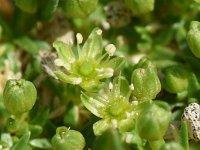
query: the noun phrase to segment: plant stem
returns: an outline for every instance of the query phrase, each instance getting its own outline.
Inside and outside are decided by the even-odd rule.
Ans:
[[[165,143],[164,139],[163,138],[159,140],[155,140],[151,141],[150,140],[148,141],[152,150],[159,150]]]

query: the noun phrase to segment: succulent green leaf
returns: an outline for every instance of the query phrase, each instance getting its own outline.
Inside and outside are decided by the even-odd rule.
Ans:
[[[79,57],[84,58],[85,56],[96,59],[97,58],[100,56],[101,56],[103,47],[102,42],[102,38],[101,34],[102,30],[98,28],[97,28],[93,29],[93,30],[84,44],[80,55]]]
[[[21,36],[23,37],[20,37],[14,40],[14,43],[21,48],[31,54],[36,54],[39,50],[39,49],[35,41],[30,38],[26,36]]]
[[[20,139],[18,142],[19,143],[17,143],[10,149],[13,150],[20,150],[18,149],[22,150],[26,150],[26,146],[27,147],[30,136],[30,132],[28,132],[24,133],[24,134]]]
[[[190,25],[190,26],[187,36],[187,41],[190,48],[193,54],[198,58],[200,58],[200,41],[199,43],[200,39],[200,22],[196,21],[192,21]]]
[[[33,0],[14,0],[17,7],[19,7],[22,11],[33,14],[34,13],[36,13],[38,6],[38,5],[37,1]]]
[[[164,72],[165,72],[165,76],[163,80],[163,86],[168,92],[173,93],[177,93],[186,91],[188,88],[189,80],[188,82],[190,74],[189,71],[181,66],[171,66],[167,68],[166,68]]]
[[[162,139],[166,131],[168,126],[171,119],[171,112],[159,106],[160,104],[158,105],[154,103],[152,103],[142,111],[138,118],[136,122],[136,127],[139,134],[142,138],[152,141],[153,140],[158,140]]]
[[[59,0],[45,0],[40,3],[40,7],[39,11],[40,17],[42,20],[47,20],[51,18],[55,12],[57,8]]]
[[[125,0],[126,5],[131,9],[134,15],[139,15],[151,12],[151,10],[152,12],[154,8],[154,4],[155,0]]]
[[[52,147],[51,143],[46,139],[44,138],[40,138],[36,139],[29,140],[31,141],[29,142],[31,146],[36,147],[34,148],[47,149],[51,149]]]
[[[184,150],[182,146],[178,143],[174,142],[170,142],[165,144],[158,150]]]
[[[93,126],[93,130],[95,135],[97,136],[102,135],[102,133],[106,131],[107,130],[112,127],[111,124],[108,119],[104,119],[97,121]]]
[[[98,1],[99,0],[91,0],[93,1],[89,0],[64,0],[66,1],[61,1],[61,5],[63,9],[65,14],[70,17],[77,18],[84,18],[88,15],[93,11],[94,11],[97,5]]]

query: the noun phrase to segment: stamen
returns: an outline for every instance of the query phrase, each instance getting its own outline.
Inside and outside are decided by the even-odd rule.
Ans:
[[[113,85],[110,81],[109,85],[109,89],[112,90],[113,89]]]
[[[103,74],[107,77],[112,77],[114,72],[115,71],[111,68],[105,68],[105,73]]]
[[[55,59],[54,62],[55,65],[60,67],[61,66],[65,66],[64,62],[60,59],[58,58],[59,59]]]
[[[129,89],[133,91],[134,89],[134,87],[132,83],[129,87]]]
[[[83,38],[82,34],[78,33],[76,35],[77,43],[80,44],[83,42]]]
[[[95,32],[99,35],[103,34],[102,33],[102,30],[100,29],[99,29]]]
[[[74,78],[73,83],[74,84],[80,84],[82,82],[82,78]]]
[[[118,120],[114,119],[111,121],[114,128],[117,128],[117,121]]]
[[[112,44],[108,44],[105,48],[106,52],[110,55],[108,56],[113,56],[116,50],[116,47]]]

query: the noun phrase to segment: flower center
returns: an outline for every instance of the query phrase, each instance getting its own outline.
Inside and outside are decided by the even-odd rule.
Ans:
[[[121,115],[119,114],[123,113],[124,107],[125,107],[123,102],[122,101],[124,100],[117,100],[116,102],[112,103],[113,104],[109,107],[109,111],[111,115],[116,116]]]
[[[87,76],[91,74],[94,70],[94,66],[93,66],[92,62],[87,61],[83,61],[81,65],[80,66],[79,70],[82,75]]]

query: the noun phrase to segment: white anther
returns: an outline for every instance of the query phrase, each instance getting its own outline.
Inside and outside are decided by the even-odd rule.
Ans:
[[[107,77],[112,77],[114,72],[115,71],[111,68],[105,68],[105,74],[103,74]]]
[[[132,83],[129,87],[129,89],[133,91],[134,89],[134,85]]]
[[[105,70],[102,68],[96,68],[96,71],[99,73],[103,72]]]
[[[82,82],[82,78],[74,78],[73,80],[73,84],[80,84]]]
[[[113,89],[113,85],[110,81],[109,85],[109,89],[112,90]]]
[[[76,37],[78,44],[81,44],[83,42],[83,38],[82,34],[78,33],[77,32]]]
[[[61,66],[65,66],[65,64],[62,60],[58,58],[59,59],[55,59],[54,62],[55,65],[60,67]]]
[[[132,104],[136,106],[138,105],[138,101],[132,101]]]
[[[117,121],[118,120],[114,119],[111,121],[114,128],[117,128]]]
[[[103,34],[102,33],[102,30],[100,29],[99,29],[95,32],[99,35]]]
[[[116,50],[116,49],[115,45],[111,44],[108,44],[105,48],[105,49],[109,56],[113,56]]]
[[[127,142],[125,143],[129,143],[133,142],[133,135],[132,134],[128,134],[126,137],[125,141]]]
[[[72,64],[74,61],[75,63],[75,58],[73,57],[69,59],[69,63]]]
[[[131,116],[131,113],[127,112],[126,111],[126,116],[127,118]]]

